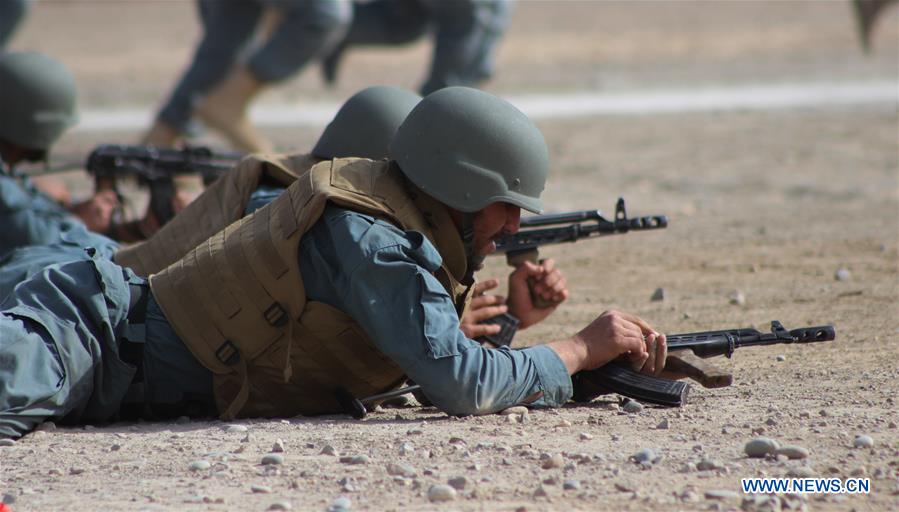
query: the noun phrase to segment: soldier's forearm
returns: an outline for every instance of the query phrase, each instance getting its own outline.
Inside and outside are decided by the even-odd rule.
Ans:
[[[584,369],[584,365],[587,360],[587,349],[583,342],[574,337],[552,341],[546,344],[557,354],[564,364],[570,376],[581,370]]]

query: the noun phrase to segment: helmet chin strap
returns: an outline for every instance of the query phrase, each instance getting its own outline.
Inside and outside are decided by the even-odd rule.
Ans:
[[[474,274],[483,264],[485,257],[481,256],[475,254],[474,239],[474,223],[475,213],[462,213],[461,221],[459,230],[465,252],[467,264],[466,274],[460,282],[466,285],[470,285],[474,280]]]

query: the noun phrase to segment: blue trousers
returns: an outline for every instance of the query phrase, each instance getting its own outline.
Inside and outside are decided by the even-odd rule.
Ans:
[[[197,0],[204,32],[191,64],[178,83],[171,96],[158,115],[159,119],[183,132],[190,120],[194,105],[199,98],[224,80],[234,66],[241,51],[251,39],[266,6],[278,9],[282,15],[282,21],[272,35],[248,60],[247,66],[256,78],[264,82],[278,82],[292,76],[311,59],[328,50],[340,40],[350,22],[351,10],[349,4],[334,0]]]
[[[133,286],[146,287],[145,280],[105,259],[86,258],[79,261],[50,265],[19,285],[0,304],[0,437],[20,437],[45,420],[67,423],[101,422],[116,418],[124,405],[132,405],[135,411],[162,411],[163,417],[200,412],[204,415],[215,414],[211,373],[196,360],[174,332],[151,295],[140,323],[130,323],[131,294]],[[140,379],[137,366],[124,361],[120,349],[125,343],[142,345]]]
[[[354,4],[353,21],[342,44],[343,49],[353,46],[376,45],[400,45],[412,42],[422,37],[429,31],[433,31],[435,41],[430,72],[421,89],[423,96],[444,87],[459,85],[472,86],[492,76],[494,65],[493,58],[496,45],[507,27],[511,11],[511,3],[507,0],[375,0]]]

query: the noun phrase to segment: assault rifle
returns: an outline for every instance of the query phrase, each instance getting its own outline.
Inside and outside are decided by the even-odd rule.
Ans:
[[[730,357],[737,348],[755,346],[832,341],[836,336],[834,327],[829,325],[788,330],[777,320],[771,322],[771,333],[764,333],[752,328],[713,331],[668,335],[667,340],[669,353],[665,371],[682,372],[683,368],[672,364],[672,359],[687,351],[699,358],[722,356]],[[671,407],[677,407],[685,404],[690,387],[687,383],[637,373],[620,362],[611,362],[597,369],[579,372],[572,376],[575,402],[588,402],[597,396],[612,392],[641,401]],[[420,390],[420,386],[414,385],[368,397],[357,399],[342,390],[337,393],[337,399],[346,413],[358,419],[363,418],[367,412],[366,405]],[[709,387],[722,387],[720,383]]]
[[[607,220],[599,210],[587,210],[525,217],[521,219],[521,228],[517,233],[503,236],[496,241],[497,249],[496,254],[505,254],[509,266],[518,267],[525,261],[536,263],[539,259],[538,248],[544,245],[574,242],[583,239],[615,234],[622,234],[634,231],[643,231],[667,228],[669,219],[664,215],[645,216],[631,218],[627,216],[624,198],[619,198],[616,204],[614,220]],[[502,329],[499,333],[482,337],[479,341],[487,341],[496,346],[510,345],[519,321],[507,313],[488,320],[486,322],[500,325]],[[553,305],[532,294],[532,300],[539,306],[545,307]]]
[[[207,147],[161,148],[150,146],[110,145],[100,145],[93,150],[88,157],[85,167],[88,172],[94,175],[97,190],[111,189],[117,192],[116,179],[122,176],[132,176],[137,178],[139,183],[148,187],[150,191],[150,209],[161,226],[174,216],[171,204],[171,200],[174,194],[174,175],[201,175],[204,185],[208,185],[230,169],[244,156],[236,153],[216,153]]]

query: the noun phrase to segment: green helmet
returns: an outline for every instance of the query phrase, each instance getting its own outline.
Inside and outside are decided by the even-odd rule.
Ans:
[[[449,87],[437,91],[425,97],[412,111],[397,131],[390,148],[391,158],[397,162],[407,178],[424,191],[445,204],[462,212],[475,212],[497,202],[510,203],[535,213],[542,212],[542,203],[539,197],[544,188],[549,168],[547,147],[540,131],[525,115],[505,100],[475,89],[463,87]]]
[[[12,52],[0,54],[0,127],[0,139],[31,150],[48,150],[64,131],[76,122],[75,104],[76,90],[73,76],[64,65],[42,54],[30,52]]]
[[[320,158],[360,157],[372,159],[387,159],[389,146],[395,132],[412,109],[422,98],[415,93],[402,88],[383,86],[365,88],[351,97],[346,101],[324,131],[312,151],[313,155]]]

